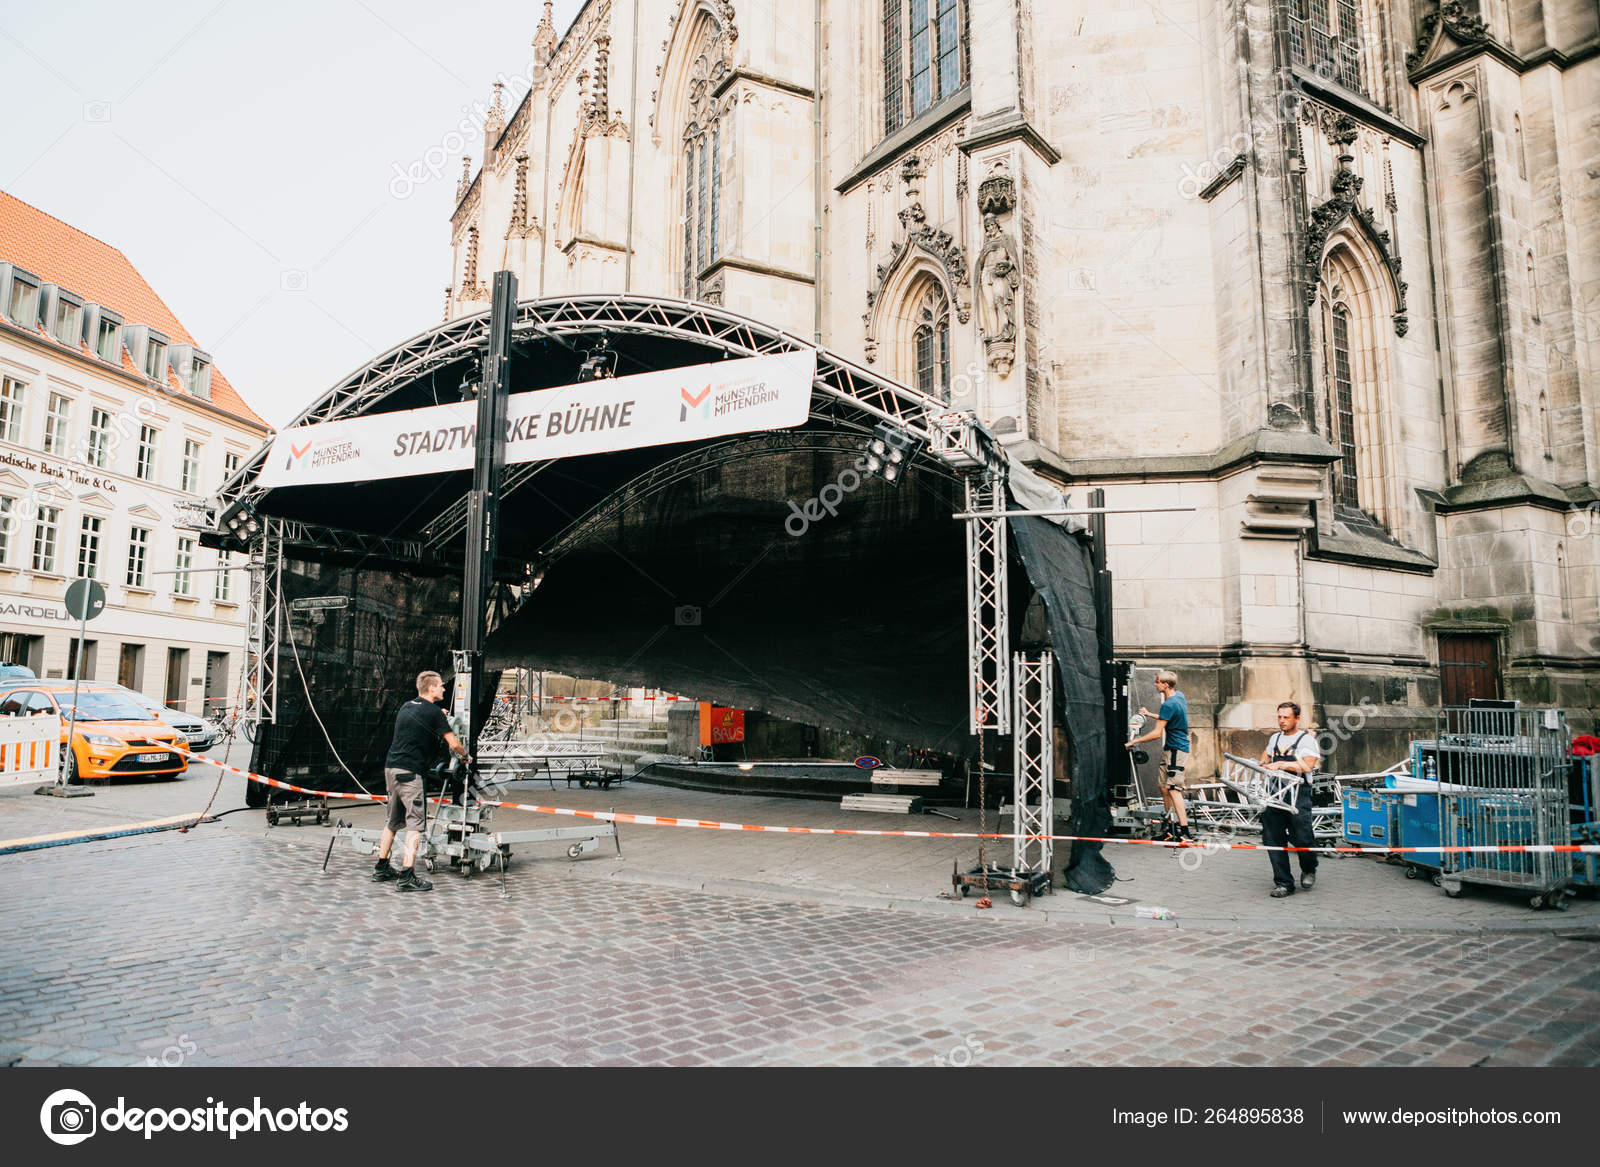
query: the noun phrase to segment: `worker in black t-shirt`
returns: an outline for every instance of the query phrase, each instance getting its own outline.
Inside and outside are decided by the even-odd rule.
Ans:
[[[388,817],[379,845],[378,860],[371,878],[376,881],[398,880],[396,891],[423,891],[432,889],[432,882],[416,877],[413,866],[425,820],[425,793],[423,776],[436,760],[441,743],[464,762],[472,760],[440,706],[445,691],[441,674],[425,670],[416,677],[417,698],[402,706],[396,718],[394,735],[385,762]],[[402,824],[407,827],[403,868],[395,869],[388,861],[395,837]]]

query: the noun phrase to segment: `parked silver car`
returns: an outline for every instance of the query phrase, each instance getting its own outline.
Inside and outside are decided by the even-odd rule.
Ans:
[[[169,707],[138,691],[122,685],[109,685],[105,686],[119,690],[169,724],[183,736],[185,745],[192,750],[202,751],[208,749],[216,743],[220,735],[213,725],[197,715]]]

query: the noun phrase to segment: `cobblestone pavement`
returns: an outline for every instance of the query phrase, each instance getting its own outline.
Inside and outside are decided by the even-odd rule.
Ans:
[[[117,1065],[618,1064],[1070,1065],[1074,1064],[1600,1065],[1600,934],[1576,918],[1568,931],[1478,933],[1180,928],[1177,924],[1047,921],[1012,908],[913,904],[904,911],[619,881],[605,863],[533,856],[514,863],[504,897],[496,880],[438,875],[434,892],[404,896],[366,879],[370,863],[346,851],[319,873],[327,833],[213,826],[0,858],[0,928],[8,938],[0,979],[0,1063]]]

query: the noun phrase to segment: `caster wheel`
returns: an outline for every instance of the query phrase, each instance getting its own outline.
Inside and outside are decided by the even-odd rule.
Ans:
[[[576,843],[568,847],[566,853],[569,859],[577,859],[582,853],[582,844]]]
[[[1023,907],[1027,905],[1028,899],[1024,892],[1016,891],[1011,891],[1010,896],[1012,903],[1019,907]]]
[[[587,789],[589,785],[588,779],[579,779],[579,785],[580,789]]]
[[[1459,898],[1462,893],[1462,889],[1459,886],[1453,887],[1449,885],[1443,885],[1443,891],[1448,898]]]
[[[1416,880],[1420,874],[1418,869],[1413,865],[1408,865],[1405,869],[1405,878],[1409,880]]]
[[[433,859],[429,858],[424,860],[423,864],[427,873],[431,874],[435,872],[435,863]]]
[[[1570,907],[1570,898],[1566,896],[1560,896],[1551,905],[1556,911],[1567,911]]]
[[[1545,907],[1545,900],[1543,895],[1535,895],[1529,898],[1529,907],[1536,910]]]
[[[1432,885],[1436,887],[1441,887],[1443,883],[1442,875],[1438,874],[1434,874],[1431,878]]]
[[[278,826],[279,817],[275,812],[269,811],[267,815],[267,822],[269,826]]]
[[[958,890],[960,898],[966,898],[970,890],[967,885],[964,884],[959,886]]]

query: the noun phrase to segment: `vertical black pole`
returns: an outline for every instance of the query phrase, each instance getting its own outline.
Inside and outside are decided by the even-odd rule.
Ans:
[[[494,274],[487,352],[477,399],[476,446],[472,488],[468,498],[461,645],[470,663],[470,696],[468,741],[463,744],[475,757],[481,727],[476,712],[483,697],[483,653],[488,605],[498,541],[499,502],[505,462],[505,434],[509,386],[511,324],[517,301],[517,279],[511,271],[501,271]]]
[[[1106,781],[1109,790],[1114,769],[1113,758],[1120,754],[1120,745],[1125,738],[1125,727],[1119,729],[1119,704],[1116,698],[1118,682],[1115,664],[1115,644],[1113,622],[1112,575],[1107,566],[1106,530],[1108,517],[1102,513],[1090,515],[1091,547],[1091,560],[1102,690],[1105,702],[1106,734]],[[1102,509],[1106,506],[1104,490],[1097,488],[1089,492],[1088,499],[1090,508]]]

